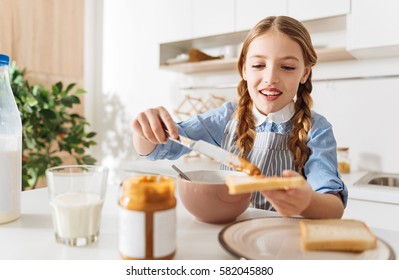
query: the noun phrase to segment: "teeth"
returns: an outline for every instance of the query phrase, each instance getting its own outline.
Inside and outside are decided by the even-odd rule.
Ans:
[[[271,92],[264,92],[262,91],[261,93],[267,96],[276,96],[280,94],[282,92],[273,92],[275,91]]]

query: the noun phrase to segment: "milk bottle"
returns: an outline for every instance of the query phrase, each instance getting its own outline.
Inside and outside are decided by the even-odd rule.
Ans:
[[[20,114],[18,110],[10,84],[9,73],[9,57],[0,53],[0,224],[10,222],[20,217],[20,202],[22,167],[22,127]]]

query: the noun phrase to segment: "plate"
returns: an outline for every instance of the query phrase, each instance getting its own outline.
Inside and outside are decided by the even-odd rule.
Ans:
[[[306,251],[301,248],[300,241],[300,235],[299,218],[268,217],[266,218],[261,218],[245,220],[236,222],[225,227],[219,234],[219,241],[224,248],[235,257],[245,259],[291,260],[295,259],[314,260],[324,259],[327,260],[371,260],[380,259],[382,260],[395,259],[394,253],[391,247],[385,242],[378,238],[376,249],[365,250],[361,253],[333,251]]]

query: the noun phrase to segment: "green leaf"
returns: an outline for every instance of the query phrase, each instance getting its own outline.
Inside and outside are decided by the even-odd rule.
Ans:
[[[56,115],[52,110],[48,109],[42,109],[41,111],[40,109],[40,113],[45,119],[49,119],[49,120],[57,118],[56,117]]]
[[[75,83],[71,83],[73,84],[69,84],[66,89],[65,91],[68,92],[77,84]]]
[[[92,138],[98,134],[94,132],[91,132],[87,134],[86,137],[88,138]]]
[[[76,90],[75,93],[76,94],[82,94],[86,93],[86,90],[80,88]]]
[[[56,84],[52,86],[52,89],[54,94],[58,94],[58,93],[62,92],[63,85],[62,82],[57,82]]]
[[[63,97],[61,101],[64,106],[68,107],[72,107],[74,103],[75,104],[80,104],[80,99],[77,97],[73,95],[69,96]]]
[[[39,95],[42,90],[42,85],[38,84],[40,85],[35,85],[32,89],[32,91],[31,91],[34,96],[35,96]]]
[[[92,165],[96,164],[97,160],[94,158],[88,155],[84,156],[81,159],[83,163],[88,165]]]
[[[31,106],[27,103],[26,102],[22,108],[22,111],[20,108],[21,113],[24,114],[22,113],[27,112],[29,114],[33,112]]]
[[[28,96],[26,99],[27,104],[31,107],[32,107],[38,104],[38,103],[37,99],[33,98],[32,96]]]
[[[85,141],[81,143],[87,148],[90,148],[88,147],[93,146],[97,144],[95,141],[89,141],[87,142]]]
[[[97,144],[98,143],[94,141],[90,141],[88,142],[89,146],[93,146]]]
[[[81,155],[85,153],[83,152],[85,152],[83,148],[77,147],[75,148],[74,149],[74,150],[76,153]]]

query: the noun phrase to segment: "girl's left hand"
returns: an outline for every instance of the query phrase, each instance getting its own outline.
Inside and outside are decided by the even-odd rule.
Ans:
[[[299,215],[309,206],[311,201],[312,195],[315,192],[307,181],[305,181],[304,185],[297,188],[293,188],[285,190],[277,190],[261,191],[261,193],[273,206],[280,214],[284,216]],[[287,177],[302,176],[294,171],[290,170],[284,170],[282,176]]]

